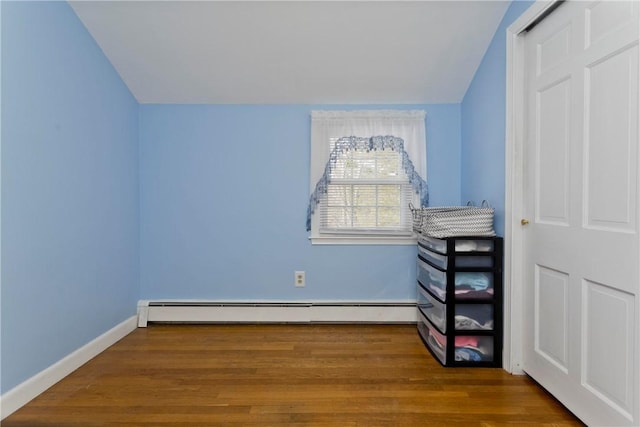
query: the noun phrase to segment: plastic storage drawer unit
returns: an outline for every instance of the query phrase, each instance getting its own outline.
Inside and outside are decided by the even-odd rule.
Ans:
[[[418,235],[417,275],[418,331],[430,353],[444,366],[487,367],[500,367],[502,363],[502,259],[503,242],[501,237],[467,236],[438,239],[422,235]]]

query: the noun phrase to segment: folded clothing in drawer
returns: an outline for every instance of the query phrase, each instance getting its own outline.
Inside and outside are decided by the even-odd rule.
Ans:
[[[493,297],[493,273],[487,272],[455,272],[455,290],[456,298],[468,298],[489,299]]]
[[[493,304],[455,304],[455,314],[454,321],[456,330],[493,330]],[[446,304],[439,301],[426,290],[423,286],[418,285],[418,307],[424,316],[443,334],[447,334],[447,308]]]
[[[493,304],[455,304],[455,316],[454,318],[456,330],[493,330],[494,326],[493,308]]]
[[[479,362],[486,361],[493,361],[493,337],[489,336],[456,336],[455,339],[454,360],[457,361]]]
[[[454,339],[454,360],[465,362],[482,362],[493,361],[493,337],[489,336],[456,336]],[[428,323],[424,323],[427,337],[426,340],[427,344],[444,365],[446,358],[447,340],[446,336],[440,333]]]
[[[494,359],[494,337],[490,336],[480,336],[456,336],[454,339],[454,361],[459,362],[492,362]],[[435,357],[444,365],[446,364],[447,342],[447,337],[431,325],[424,316],[423,313],[419,312],[418,327],[418,331],[425,341],[427,345],[432,351]]]
[[[467,299],[475,298],[480,299],[489,299],[493,298],[493,273],[489,272],[455,272],[455,290],[456,298]],[[417,279],[423,286],[435,295],[442,301],[446,301],[447,274],[443,271],[439,270],[418,258],[417,269]]]

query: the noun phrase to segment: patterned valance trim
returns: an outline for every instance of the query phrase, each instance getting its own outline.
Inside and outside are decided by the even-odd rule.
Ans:
[[[421,206],[428,206],[428,202],[429,196],[427,183],[416,171],[413,164],[404,148],[404,141],[400,138],[392,136],[375,136],[368,138],[352,136],[341,138],[337,140],[334,148],[330,154],[322,176],[318,181],[313,192],[310,197],[307,212],[307,218],[306,227],[309,232],[311,228],[311,218],[315,211],[315,209],[321,199],[327,192],[328,186],[332,170],[341,154],[352,150],[368,152],[374,150],[384,150],[389,149],[400,153],[402,157],[402,166],[414,190],[420,197]]]

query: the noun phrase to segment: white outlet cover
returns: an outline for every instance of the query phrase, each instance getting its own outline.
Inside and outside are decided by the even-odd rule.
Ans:
[[[294,276],[294,285],[297,287],[304,287],[305,285],[305,272],[303,271],[295,271]]]

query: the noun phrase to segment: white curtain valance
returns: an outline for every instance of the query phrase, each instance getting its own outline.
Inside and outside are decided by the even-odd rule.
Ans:
[[[368,138],[351,136],[341,138],[336,141],[334,149],[331,152],[323,174],[316,184],[314,190],[311,194],[307,211],[307,231],[311,231],[311,218],[315,211],[316,205],[320,202],[320,198],[326,194],[330,181],[331,171],[335,166],[340,155],[349,151],[359,151],[363,152],[391,150],[396,152],[400,155],[401,159],[402,168],[406,175],[408,182],[419,196],[421,206],[428,206],[428,187],[425,180],[418,174],[404,147],[403,139],[392,136],[375,136]]]
[[[390,119],[403,118],[424,120],[426,114],[424,110],[358,110],[350,111],[328,110],[315,110],[311,112],[312,118],[319,119],[369,119],[373,118],[380,119]]]
[[[427,174],[425,121],[426,112],[422,110],[371,110],[337,111],[318,110],[311,112],[311,154],[310,195],[314,191],[316,183],[322,178],[326,164],[329,160],[330,148],[328,141],[350,136],[363,137],[368,138],[375,135],[391,135],[400,138],[404,141],[404,148],[416,171],[420,176],[426,178]]]

